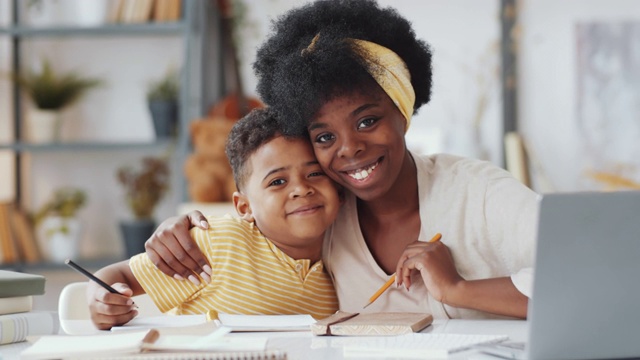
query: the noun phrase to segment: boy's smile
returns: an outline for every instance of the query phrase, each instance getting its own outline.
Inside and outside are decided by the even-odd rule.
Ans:
[[[288,139],[282,136],[278,136],[257,149],[249,158],[248,168],[250,173],[242,192],[233,197],[239,213],[244,219],[255,222],[262,233],[283,251],[295,259],[307,258],[314,260],[320,260],[322,242],[325,230],[332,224],[339,210],[340,200],[336,186],[323,172],[315,157],[310,143],[305,139]]]

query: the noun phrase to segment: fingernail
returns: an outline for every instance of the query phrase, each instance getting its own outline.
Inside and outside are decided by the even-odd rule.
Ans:
[[[207,284],[211,282],[211,277],[206,272],[202,272],[200,275],[201,277]]]
[[[208,275],[212,275],[212,270],[210,266],[209,265],[205,265],[204,264],[203,269]]]
[[[174,274],[173,278],[179,281],[184,281],[184,279],[181,275],[177,274]]]
[[[137,316],[139,315],[137,314],[139,314],[137,310],[133,310],[134,317]]]
[[[205,227],[203,228],[208,229],[208,222],[207,222],[203,220],[200,223],[202,227]]]
[[[127,304],[125,304],[130,306],[134,304],[133,300],[129,299],[128,298]]]
[[[194,285],[199,286],[201,284],[197,277],[193,275],[190,275],[188,278]]]

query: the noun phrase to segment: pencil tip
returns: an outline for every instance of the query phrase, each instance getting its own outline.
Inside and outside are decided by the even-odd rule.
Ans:
[[[370,302],[368,303],[364,306],[363,305],[363,309],[364,309],[370,305],[372,303]]]

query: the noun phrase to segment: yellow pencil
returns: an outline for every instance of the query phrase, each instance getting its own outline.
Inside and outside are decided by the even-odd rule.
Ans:
[[[370,305],[376,300],[395,282],[396,278],[396,274],[393,274],[389,280],[378,290],[371,296],[368,302],[363,308],[365,308]],[[432,239],[428,241],[431,242],[436,242],[440,240],[442,236],[440,233],[436,233]]]

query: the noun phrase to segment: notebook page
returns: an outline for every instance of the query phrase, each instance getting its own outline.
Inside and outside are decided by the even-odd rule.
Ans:
[[[311,325],[316,321],[309,315],[233,315],[220,313],[218,318],[222,325],[230,328],[234,331],[309,331]]]
[[[31,346],[22,352],[20,356],[22,360],[33,360],[61,358],[71,356],[80,357],[98,354],[130,354],[139,352],[144,338],[149,331],[141,331],[139,332],[130,332],[118,334],[112,334],[108,333],[101,335],[75,336],[62,336],[58,335],[42,336]]]
[[[507,340],[509,336],[503,335],[450,334],[429,334],[414,333],[404,335],[384,337],[377,337],[355,338],[345,339],[343,350],[345,357],[353,358],[357,357],[366,358],[381,358],[390,357],[414,359],[441,358],[445,358],[451,353],[468,349],[476,345],[495,343]]]
[[[207,322],[207,318],[205,314],[199,314],[195,315],[179,315],[175,316],[171,315],[165,315],[142,317],[135,318],[126,324],[119,326],[115,326],[110,329],[114,332],[126,330],[128,331],[146,329],[156,328],[154,329],[169,327],[178,327],[199,325]]]

